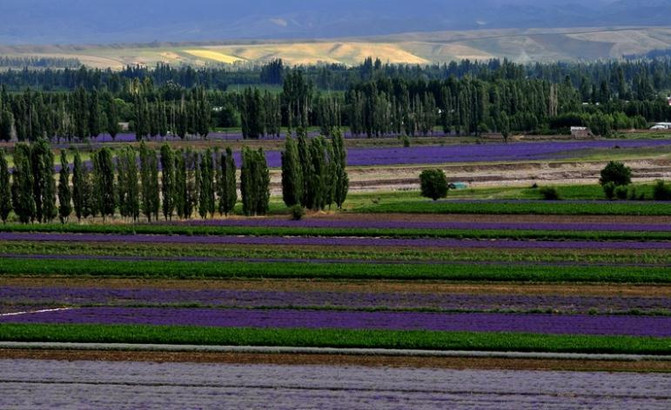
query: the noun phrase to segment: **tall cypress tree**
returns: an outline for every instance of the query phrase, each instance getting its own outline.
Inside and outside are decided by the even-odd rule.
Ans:
[[[36,206],[36,216],[38,221],[43,222],[47,222],[52,220],[57,216],[58,212],[56,205],[56,186],[53,173],[54,157],[48,142],[44,139],[40,139],[31,147],[31,162],[33,170],[33,193]]]
[[[97,90],[94,88],[89,97],[89,102],[88,106],[89,112],[88,120],[89,122],[88,127],[89,131],[89,135],[93,138],[97,137],[101,131],[101,114],[99,94]]]
[[[142,212],[150,222],[153,214],[155,219],[158,219],[159,209],[158,168],[158,162],[156,152],[148,147],[142,142],[140,146],[140,169],[142,188]]]
[[[14,117],[12,113],[9,109],[3,109],[0,113],[0,140],[6,141],[10,141],[12,136],[12,132],[14,120]]]
[[[28,223],[34,221],[36,216],[36,206],[33,194],[33,179],[31,162],[30,147],[25,144],[19,144],[15,146],[14,157],[14,168],[12,176],[12,198],[13,208],[21,223]]]
[[[199,213],[202,218],[206,218],[208,214],[212,215],[215,209],[214,190],[213,181],[214,183],[214,173],[212,153],[213,152],[208,148],[201,158],[199,166],[200,167],[199,190]]]
[[[194,211],[194,208],[197,203],[198,198],[197,169],[197,155],[188,148],[185,154],[185,175],[186,187],[184,201],[184,210],[185,218],[190,219]]]
[[[255,178],[257,186],[258,194],[256,206],[256,214],[261,215],[267,214],[269,209],[270,191],[270,176],[266,158],[263,151],[260,147],[256,154],[256,161],[257,165],[256,169]]]
[[[309,185],[313,172],[313,166],[311,156],[310,147],[305,132],[301,130],[298,135],[298,146],[299,160],[303,182],[301,205],[306,208],[312,208],[313,197],[310,194]]]
[[[226,207],[227,211],[226,214],[233,212],[238,199],[237,190],[236,168],[235,161],[231,148],[227,146],[226,153],[225,170],[226,198],[227,196]]]
[[[72,212],[72,198],[70,186],[70,170],[65,149],[61,151],[60,161],[61,167],[59,174],[58,197],[59,206],[58,211],[61,223],[65,224],[68,220],[69,217]]]
[[[107,122],[105,126],[107,132],[111,137],[114,140],[119,132],[119,115],[116,103],[112,94],[108,92],[105,93],[106,111],[106,116]]]
[[[227,216],[228,214],[233,212],[237,199],[236,167],[235,162],[231,148],[227,146],[225,154],[222,154],[218,165],[220,169],[219,173],[220,177],[220,180],[218,184],[219,208],[219,213]]]
[[[12,209],[12,200],[10,180],[10,175],[4,149],[0,149],[0,218],[5,224]]]
[[[307,208],[315,210],[323,209],[325,205],[325,194],[326,188],[325,184],[327,168],[327,162],[325,141],[322,137],[318,137],[311,140],[309,146],[311,164],[308,175],[307,182],[308,195]]]
[[[245,147],[242,154],[243,160],[241,171],[241,185],[243,208],[244,215],[264,215],[268,212],[269,199],[270,195],[269,188],[270,178],[267,163],[262,149],[255,151]]]
[[[75,150],[74,156],[73,175],[73,190],[72,194],[74,211],[79,221],[84,216],[85,218],[84,212],[86,197],[86,190],[85,185],[86,183],[84,173],[84,166],[82,163],[79,151]]]
[[[303,175],[299,155],[298,146],[295,140],[291,136],[287,136],[285,144],[285,150],[281,153],[282,169],[282,190],[284,203],[289,207],[300,204],[303,196]]]
[[[116,208],[116,202],[114,184],[114,166],[111,151],[105,147],[97,151],[93,158],[94,194],[96,209],[100,213],[104,220],[107,216],[113,216]]]
[[[254,198],[255,190],[253,178],[254,158],[251,150],[247,147],[243,147],[241,155],[242,159],[241,172],[241,189],[243,213],[248,216],[254,214]]]
[[[346,161],[347,153],[344,144],[344,140],[341,132],[338,130],[333,133],[333,142],[336,167],[334,177],[336,181],[335,193],[334,194],[334,201],[339,209],[341,208],[347,196],[349,188],[349,178],[346,169]]]
[[[175,167],[175,156],[172,150],[168,144],[164,144],[161,148],[161,158],[162,180],[161,189],[162,187],[162,209],[165,220],[170,220],[175,209],[176,182]]]
[[[175,160],[175,207],[178,217],[182,219],[186,217],[186,207],[187,185],[187,176],[185,156],[185,152],[181,150],[177,152]]]
[[[124,217],[130,217],[134,222],[138,219],[140,211],[139,196],[138,173],[137,161],[135,149],[128,145],[124,150],[120,152],[117,158],[117,186],[120,214]]]

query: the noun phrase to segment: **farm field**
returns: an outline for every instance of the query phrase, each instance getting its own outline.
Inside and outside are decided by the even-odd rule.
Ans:
[[[299,408],[329,407],[335,402],[346,407],[398,408],[411,405],[423,408],[443,408],[447,405],[463,408],[499,408],[504,404],[517,408],[594,408],[616,408],[626,403],[637,408],[663,409],[670,398],[668,392],[669,376],[665,374],[643,374],[558,372],[401,368],[319,365],[315,366],[203,364],[188,363],[114,362],[75,361],[69,362],[18,360],[2,360],[3,370],[0,391],[0,406],[14,408],[28,408],[66,404],[80,407],[115,408],[122,406],[141,407],[148,402],[158,406],[197,407],[262,407],[271,401],[278,407]],[[45,398],[40,399],[30,394],[16,395],[18,390],[41,391]]]
[[[119,216],[61,223],[0,224],[0,362],[9,370],[0,381],[7,390],[45,389],[51,401],[66,396],[83,406],[115,406],[106,397],[123,397],[113,376],[115,366],[125,366],[125,387],[134,395],[170,397],[169,391],[184,390],[183,399],[208,407],[209,392],[246,392],[229,405],[254,405],[272,391],[278,403],[333,401],[345,395],[344,403],[396,407],[406,399],[430,408],[452,402],[464,408],[496,408],[502,401],[517,408],[564,407],[573,400],[577,407],[617,407],[625,402],[647,408],[664,407],[671,359],[671,202],[653,200],[654,181],[668,176],[668,140],[662,139],[520,142],[505,144],[420,144],[407,148],[361,145],[348,139],[353,190],[342,208],[310,212],[294,221],[279,195],[279,152],[275,141],[262,141],[272,168],[269,216],[243,217],[239,205],[230,216],[133,222]],[[606,200],[596,179],[614,145],[634,168],[634,188],[641,199]],[[419,197],[417,175],[422,169],[438,167],[482,176],[465,189],[451,189],[446,199],[434,201]],[[0,404],[21,408],[35,404],[8,392]],[[503,172],[525,174],[513,184],[482,174]],[[540,189],[551,184],[558,190],[560,200],[544,200]],[[549,180],[537,180],[539,168],[557,171]],[[414,378],[441,380],[434,385],[405,383]],[[408,189],[393,190],[404,185],[403,172],[413,176]],[[69,360],[87,372],[76,372],[62,361]],[[31,378],[26,366],[48,375]],[[504,387],[510,377],[520,381],[513,387]],[[570,374],[572,385],[556,383]],[[456,171],[451,178],[456,182],[466,180]],[[289,379],[261,375],[292,374]],[[95,379],[95,395],[86,392]],[[217,146],[218,142],[208,141],[201,148]],[[185,376],[177,383],[173,371]]]

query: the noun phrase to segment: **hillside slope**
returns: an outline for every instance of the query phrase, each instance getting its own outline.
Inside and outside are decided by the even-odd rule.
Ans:
[[[654,50],[671,48],[671,28],[666,27],[645,28],[616,28],[534,29],[522,30],[514,29],[459,31],[403,34],[368,37],[316,40],[257,41],[222,43],[155,43],[139,45],[81,46],[0,46],[0,54],[9,55],[53,56],[78,58],[86,65],[103,68],[109,67],[118,69],[126,65],[144,64],[151,65],[161,62],[199,66],[227,63],[261,63],[280,58],[289,64],[339,63],[349,65],[357,64],[367,57],[379,58],[384,62],[417,64],[442,63],[460,59],[476,59],[507,58],[516,62],[570,60],[593,60],[620,57],[624,55],[639,54]]]

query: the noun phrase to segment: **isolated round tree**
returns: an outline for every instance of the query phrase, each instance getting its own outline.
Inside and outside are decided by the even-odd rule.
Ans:
[[[435,200],[446,197],[449,187],[445,173],[441,169],[424,170],[420,175],[421,191],[422,196]]]
[[[607,184],[611,182],[617,186],[627,185],[631,183],[631,169],[620,162],[612,161],[611,160],[601,172],[600,184],[603,185]]]

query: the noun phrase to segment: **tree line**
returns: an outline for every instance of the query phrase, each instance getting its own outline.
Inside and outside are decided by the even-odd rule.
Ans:
[[[13,154],[14,168],[10,171],[4,152],[0,153],[0,216],[5,223],[13,210],[20,223],[50,222],[58,217],[65,224],[72,215],[79,220],[99,216],[105,219],[117,215],[136,222],[143,215],[149,222],[162,218],[169,220],[176,216],[182,219],[192,218],[194,213],[203,218],[211,217],[217,212],[223,215],[231,214],[238,200],[235,161],[230,148],[221,153],[210,149],[202,153],[189,150],[173,150],[167,143],[157,152],[143,144],[137,149],[127,145],[114,155],[107,146],[92,153],[90,164],[83,160],[81,153],[76,149],[69,155],[67,150],[61,150],[57,185],[54,177],[53,154],[45,139],[31,144],[17,144]],[[247,189],[243,191],[243,204],[247,197],[269,189],[268,180],[244,180]],[[259,152],[256,158],[243,157],[243,168],[254,166],[261,168],[265,165],[265,156]],[[263,209],[245,210],[245,214],[261,214],[267,212],[267,206]]]
[[[632,100],[649,88],[655,92],[671,89],[671,58],[666,51],[652,53],[623,60],[608,60],[584,62],[515,63],[506,59],[472,60],[467,59],[445,63],[424,65],[408,64],[385,64],[378,59],[368,58],[358,65],[324,64],[300,67],[307,79],[321,90],[345,91],[352,85],[382,78],[396,78],[410,80],[425,79],[426,81],[468,77],[485,81],[535,79],[559,83],[568,78],[575,88],[580,88],[585,101],[598,97],[605,88],[619,93],[624,100]],[[105,89],[115,94],[123,93],[132,87],[133,81],[149,81],[158,87],[175,86],[191,89],[199,85],[209,90],[225,91],[232,85],[254,86],[263,85],[281,85],[284,79],[292,70],[279,59],[260,65],[215,66],[196,68],[189,66],[172,66],[159,62],[154,67],[140,66],[128,66],[121,70],[89,68],[79,65],[73,68],[71,59],[38,59],[47,67],[52,60],[65,69],[29,69],[32,59],[6,57],[14,65],[20,65],[19,69],[11,69],[0,73],[0,83],[13,91],[19,91],[29,87],[47,91],[72,91],[81,86],[88,91]]]
[[[4,151],[0,151],[0,219],[6,223],[12,210],[20,223],[48,223],[57,218],[64,224],[73,216],[79,221],[91,217],[109,218],[117,215],[135,222],[142,216],[148,221],[192,218],[196,214],[203,218],[211,218],[217,213],[226,216],[233,213],[238,200],[236,166],[233,151],[229,147],[223,152],[210,149],[200,153],[189,149],[174,150],[165,143],[158,152],[141,143],[138,149],[128,145],[115,152],[105,146],[92,153],[90,163],[84,160],[78,149],[61,150],[57,179],[54,170],[54,155],[47,140],[40,140],[31,144],[19,143],[14,149],[11,169]],[[290,137],[282,157],[282,176],[283,198],[287,206],[299,205],[316,210],[335,204],[340,208],[347,194],[346,154],[341,134],[335,132],[332,141],[321,137],[308,140],[302,135],[297,143]],[[262,149],[254,150],[244,147],[241,155],[240,188],[243,215],[264,215],[269,211],[270,189],[270,175],[265,154]]]
[[[119,122],[127,122],[138,139],[171,135],[206,137],[214,127],[239,127],[244,138],[279,136],[282,129],[295,134],[310,127],[318,127],[327,137],[331,129],[346,127],[352,134],[372,137],[383,135],[429,135],[436,127],[444,134],[477,135],[484,132],[497,132],[507,136],[510,132],[563,133],[571,126],[588,126],[598,135],[609,135],[613,130],[645,126],[652,121],[671,121],[671,108],[661,91],[671,88],[671,60],[578,64],[539,64],[532,66],[517,65],[509,62],[463,63],[444,67],[447,77],[435,74],[430,67],[406,68],[385,65],[367,60],[348,80],[341,91],[321,88],[314,74],[316,67],[287,68],[277,63],[258,68],[268,81],[281,82],[274,91],[253,86],[226,92],[201,85],[186,87],[169,81],[158,84],[141,69],[117,90],[102,83],[101,88],[78,86],[73,91],[59,92],[34,91],[8,92],[4,82],[0,96],[0,140],[34,141],[41,138],[79,140],[104,134],[114,137],[120,132]],[[162,66],[156,70],[172,70]]]

